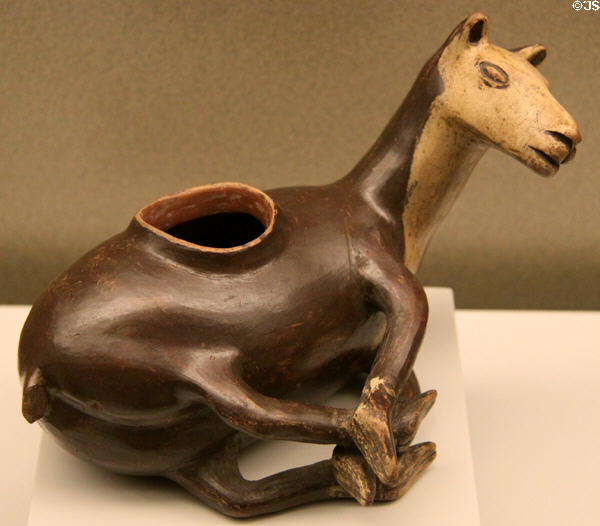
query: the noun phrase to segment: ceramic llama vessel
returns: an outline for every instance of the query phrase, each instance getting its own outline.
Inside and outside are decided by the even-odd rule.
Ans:
[[[407,97],[371,149],[348,175],[331,185],[276,189],[265,192],[237,183],[210,184],[159,199],[138,211],[128,228],[91,251],[55,280],[34,305],[21,334],[18,365],[23,384],[23,413],[29,422],[39,421],[63,447],[80,457],[118,472],[169,477],[216,510],[239,518],[258,515],[317,500],[353,497],[363,504],[398,499],[436,456],[433,443],[411,445],[419,424],[435,400],[435,391],[421,393],[412,370],[427,321],[427,300],[414,275],[430,237],[455,200],[477,161],[490,145],[501,149],[543,175],[550,175],[574,155],[580,136],[576,122],[550,94],[545,80],[536,68],[546,54],[539,44],[510,51],[494,46],[488,39],[486,16],[476,13],[461,22],[422,70]],[[236,464],[239,451],[255,439],[278,439],[337,444],[332,459],[286,471],[256,482],[243,479]],[[330,407],[323,400],[358,375],[366,375],[360,399],[354,411]]]

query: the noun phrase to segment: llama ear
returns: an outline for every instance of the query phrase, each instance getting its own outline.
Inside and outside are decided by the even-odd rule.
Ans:
[[[462,29],[460,35],[461,40],[467,44],[473,46],[477,45],[488,41],[488,22],[487,18],[483,13],[475,12],[468,17],[462,24]]]
[[[527,46],[511,50],[520,55],[530,62],[532,65],[536,66],[540,64],[545,58],[547,54],[546,49],[543,45],[539,44]]]

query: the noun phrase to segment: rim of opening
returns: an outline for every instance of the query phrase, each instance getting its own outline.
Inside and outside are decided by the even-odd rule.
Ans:
[[[204,252],[219,253],[227,253],[236,252],[247,249],[260,243],[272,232],[276,214],[276,207],[274,202],[268,195],[254,187],[240,183],[216,183],[190,188],[178,193],[162,197],[147,205],[137,212],[135,219],[144,227],[173,243]],[[224,248],[201,245],[190,242],[167,233],[166,230],[184,222],[218,213],[247,213],[259,221],[264,227],[263,233],[259,236],[242,245]]]

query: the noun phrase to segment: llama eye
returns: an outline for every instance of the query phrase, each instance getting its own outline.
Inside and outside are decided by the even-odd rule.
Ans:
[[[485,84],[490,87],[497,88],[504,88],[508,86],[509,80],[507,73],[501,67],[489,62],[480,62],[478,65],[481,75]]]

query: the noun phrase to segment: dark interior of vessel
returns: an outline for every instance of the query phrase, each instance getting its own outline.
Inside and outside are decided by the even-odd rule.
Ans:
[[[165,231],[170,235],[198,245],[217,248],[229,248],[243,245],[259,237],[265,230],[263,224],[251,214],[245,213],[228,212],[212,214],[200,217],[176,225]]]

